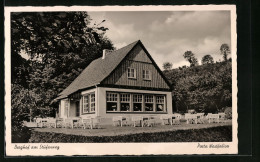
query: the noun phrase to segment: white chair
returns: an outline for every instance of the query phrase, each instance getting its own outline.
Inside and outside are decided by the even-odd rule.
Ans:
[[[65,127],[65,123],[63,118],[58,118],[56,121],[56,128],[61,128]]]
[[[219,113],[219,122],[225,122],[225,117],[226,117],[225,113]]]
[[[187,119],[187,124],[193,124],[193,123],[197,124],[197,120],[198,122],[196,114],[192,114],[186,113],[185,116],[186,121]]]
[[[122,127],[123,125],[124,120],[126,123],[126,117],[120,116],[114,116],[112,119],[114,127],[115,125],[116,127],[117,123]]]
[[[49,118],[48,123],[48,128],[56,128],[56,119],[54,118]]]
[[[36,118],[36,127],[38,127],[42,128],[42,118]]]
[[[91,116],[87,116],[87,117],[81,119],[82,121],[83,129],[84,129],[88,128],[93,129],[93,125]]]
[[[72,119],[68,118],[67,117],[64,121],[65,128],[73,128],[73,123]]]
[[[160,118],[162,122],[162,126],[163,125],[167,124],[164,122],[167,121],[171,126],[172,124],[172,116],[170,115],[161,115]]]
[[[100,124],[101,122],[101,118],[99,117],[94,117],[96,118],[92,118],[92,127],[95,128],[101,128]]]
[[[41,126],[42,128],[47,127],[48,127],[48,125],[49,119],[47,118],[42,118],[41,122]]]
[[[141,116],[133,116],[132,119],[133,125],[135,128],[136,124],[138,124],[139,122],[140,126],[144,127],[143,126],[144,123],[143,122],[143,117]]]
[[[180,125],[178,124],[180,124],[181,114],[173,114],[172,117],[172,124]]]

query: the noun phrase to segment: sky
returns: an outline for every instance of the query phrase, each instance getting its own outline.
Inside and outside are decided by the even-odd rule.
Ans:
[[[162,69],[163,62],[171,62],[173,65],[173,69],[185,65],[189,66],[189,62],[184,59],[183,54],[188,50],[194,53],[200,64],[201,64],[201,58],[205,55],[209,54],[213,57],[214,61],[219,61],[223,59],[219,49],[220,49],[221,44],[226,43],[230,46],[231,42],[231,26],[230,11],[109,11],[105,12],[87,12],[92,20],[92,23],[99,23],[103,20],[107,20],[101,25],[110,29],[104,34],[109,38],[117,49],[118,49],[140,39],[157,64]]]

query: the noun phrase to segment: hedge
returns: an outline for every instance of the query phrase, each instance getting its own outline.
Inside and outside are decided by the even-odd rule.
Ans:
[[[181,130],[164,132],[146,133],[133,134],[129,135],[111,136],[87,136],[71,135],[58,133],[48,132],[41,132],[33,131],[30,138],[29,142],[34,143],[87,143],[118,142],[228,142],[232,141],[232,126],[221,126],[219,127],[215,127],[211,128],[201,129]]]

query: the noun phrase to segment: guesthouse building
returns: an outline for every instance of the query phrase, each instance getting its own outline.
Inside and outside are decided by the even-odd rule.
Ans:
[[[58,117],[62,118],[79,117],[89,116],[105,118],[111,118],[115,116],[153,115],[172,114],[172,99],[171,86],[157,65],[140,40],[114,51],[103,50],[103,56],[91,62],[73,82],[66,88],[62,91],[56,99],[59,101],[59,106]]]

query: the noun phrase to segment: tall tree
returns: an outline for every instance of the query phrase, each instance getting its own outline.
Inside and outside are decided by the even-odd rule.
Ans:
[[[202,65],[207,64],[213,64],[214,62],[213,57],[210,55],[206,55],[202,57],[202,62],[201,60],[202,64]]]
[[[193,66],[197,66],[198,65],[198,61],[196,57],[195,59],[195,56],[193,52],[191,51],[186,51],[183,56],[184,56],[185,59],[189,62],[191,67]]]
[[[172,68],[172,66],[173,64],[169,62],[165,62],[164,64],[163,62],[163,69],[166,70],[171,70]]]
[[[227,61],[227,55],[230,54],[230,49],[228,44],[222,44],[220,48],[221,53],[223,56],[224,61]]]
[[[30,100],[29,101],[34,104],[33,108],[37,109],[35,114],[42,112],[37,110],[44,110],[44,115],[54,115],[52,110],[57,107],[56,103],[52,102],[55,97],[78,76],[83,69],[93,60],[102,56],[102,49],[114,49],[110,40],[104,35],[108,28],[103,27],[102,24],[105,20],[98,24],[99,25],[90,26],[91,19],[86,12],[25,12],[21,13],[11,13],[11,40],[12,80],[12,85],[17,84],[21,85]],[[13,104],[12,107],[16,110],[15,106],[19,106],[19,101],[17,104]],[[11,95],[21,95],[18,93],[13,93],[13,90]],[[26,55],[27,59],[22,58],[21,55]],[[33,96],[39,96],[36,98]]]

